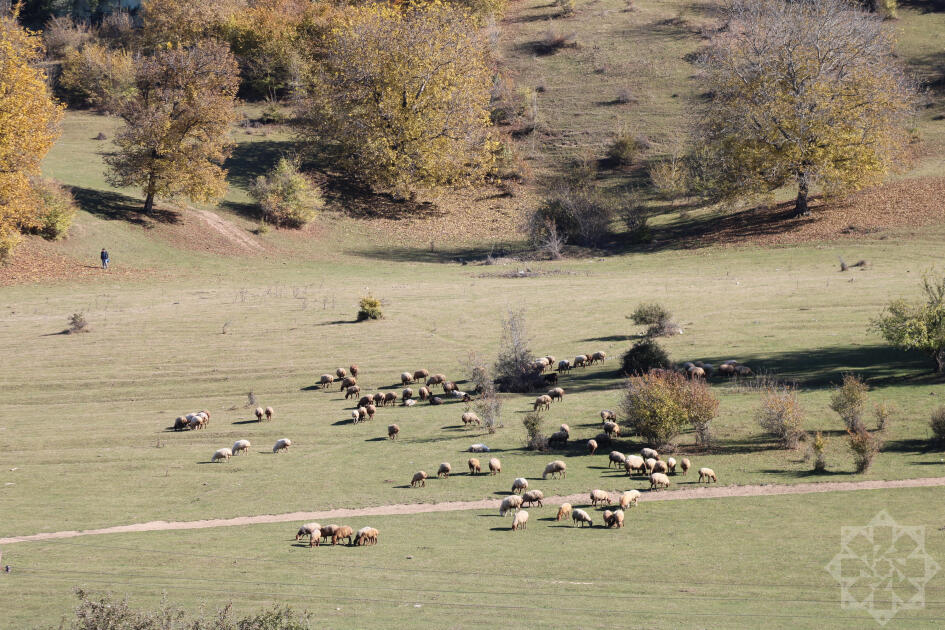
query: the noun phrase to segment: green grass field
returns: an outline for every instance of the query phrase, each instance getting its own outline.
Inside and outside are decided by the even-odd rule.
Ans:
[[[82,211],[58,252],[93,264],[102,245],[111,251],[115,275],[0,288],[0,343],[9,358],[0,364],[0,537],[160,520],[191,520],[323,509],[502,497],[519,475],[548,495],[647,487],[649,482],[607,469],[608,450],[638,451],[642,442],[627,437],[589,457],[583,442],[600,431],[599,410],[618,406],[623,385],[618,357],[643,332],[626,318],[641,301],[658,301],[672,309],[685,334],[664,341],[674,361],[735,359],[800,387],[806,430],[829,436],[827,473],[814,474],[803,450],[778,450],[753,419],[760,395],[749,386],[712,380],[721,404],[712,452],[698,452],[689,433],[679,439],[695,467],[712,466],[722,485],[945,477],[945,453],[930,445],[929,415],[945,402],[945,388],[925,357],[892,350],[867,326],[891,298],[917,296],[921,275],[945,257],[945,225],[880,230],[838,241],[775,247],[654,248],[552,262],[500,259],[498,264],[460,264],[455,258],[487,253],[494,242],[431,247],[422,221],[412,246],[394,245],[369,221],[332,211],[301,236],[277,230],[256,237],[260,251],[220,253],[203,245],[193,209],[164,204],[168,223],[137,216],[138,193],[108,187],[102,174],[100,131],[112,138],[115,123],[94,114],[70,111],[44,171],[76,189]],[[873,620],[863,611],[841,610],[838,585],[823,568],[839,550],[841,526],[864,525],[883,508],[902,525],[925,526],[927,551],[945,567],[940,488],[648,503],[631,512],[624,531],[572,530],[546,520],[556,508],[534,509],[527,532],[511,534],[494,513],[464,512],[353,519],[351,526],[376,525],[382,542],[371,548],[297,548],[292,524],[112,535],[7,545],[0,552],[14,572],[0,575],[1,628],[55,626],[71,613],[73,586],[126,594],[138,605],[157,605],[161,593],[191,611],[232,602],[246,612],[275,601],[314,611],[321,627],[393,626],[470,627],[488,623],[535,627],[832,628],[867,627]],[[546,132],[520,141],[543,177],[553,176],[588,148],[600,155],[617,120],[641,129],[655,144],[651,157],[671,151],[685,129],[686,101],[699,90],[685,56],[700,48],[697,26],[709,18],[712,2],[635,2],[631,13],[615,0],[580,3],[575,18],[548,20],[556,9],[543,2],[514,3],[503,26],[502,48],[520,86],[545,85],[540,104]],[[548,433],[568,422],[574,439],[567,449],[538,454],[524,450],[522,419],[534,395],[504,395],[501,426],[494,435],[461,426],[462,403],[380,408],[374,421],[353,426],[343,394],[314,388],[320,374],[358,363],[363,392],[400,390],[399,373],[424,368],[462,382],[471,351],[492,360],[498,352],[502,320],[511,309],[524,311],[533,352],[562,358],[605,349],[608,362],[560,378],[567,396],[543,416]],[[871,403],[890,402],[897,409],[869,473],[855,476],[841,421],[828,407],[831,389],[849,371],[869,382]],[[292,146],[286,130],[240,131],[230,169],[231,188],[217,214],[241,231],[258,225],[246,193],[249,182]],[[898,21],[903,56],[921,77],[936,78],[945,16],[912,4]],[[926,151],[907,177],[941,174],[945,143],[940,90],[916,119]],[[945,580],[940,573],[930,585],[923,610],[903,611],[886,627],[941,627],[945,618]],[[484,441],[504,463],[499,477],[465,475],[467,447]],[[581,46],[536,57],[533,45],[549,27],[574,29]],[[207,430],[170,432],[175,416],[201,409],[213,413]],[[357,299],[369,293],[383,300],[384,320],[356,324]],[[421,468],[431,475],[446,460],[457,474],[412,490],[409,478]],[[210,465],[214,449],[251,439],[250,454]],[[541,481],[544,463],[560,457],[568,463],[567,479]],[[247,393],[277,411],[273,423],[256,423]],[[73,312],[85,312],[89,333],[60,335]],[[608,186],[635,186],[639,172],[601,173]],[[640,95],[636,105],[608,103],[623,86]],[[838,258],[869,261],[865,269],[839,273]],[[288,454],[272,455],[272,443],[285,436],[294,442]],[[524,248],[519,234],[499,234],[514,254]],[[673,478],[675,489],[696,485],[692,475]],[[396,443],[385,438],[392,421],[402,428]],[[680,211],[671,207],[660,221],[674,221]]]

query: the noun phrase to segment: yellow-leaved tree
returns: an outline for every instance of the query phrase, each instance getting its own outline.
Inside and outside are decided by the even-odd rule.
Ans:
[[[226,192],[226,171],[221,167],[232,146],[228,131],[236,116],[236,94],[239,82],[236,61],[225,45],[214,40],[186,47],[160,48],[150,55],[137,60],[134,94],[116,107],[116,112],[125,123],[114,138],[118,150],[104,159],[109,167],[106,178],[113,186],[140,186],[145,196],[144,211],[151,212],[155,197],[183,196],[195,201],[208,201],[221,198]]]
[[[20,230],[35,228],[42,203],[30,180],[39,174],[41,161],[60,134],[61,107],[54,102],[48,90],[44,72],[33,65],[42,59],[42,45],[39,37],[29,33],[20,27],[13,16],[0,16],[0,261],[6,258],[20,241]]]
[[[168,44],[185,45],[192,45],[215,34],[223,23],[236,12],[246,7],[246,0],[144,0],[141,4],[141,37],[146,47],[155,47]]]
[[[811,185],[820,185],[827,193],[851,191],[878,182],[887,172],[906,161],[909,136],[907,125],[914,103],[914,88],[895,56],[893,36],[880,19],[857,8],[847,0],[737,0],[730,5],[725,27],[717,30],[702,61],[704,88],[709,95],[695,133],[707,186],[724,198],[769,191],[790,183],[797,184],[796,214],[806,214]]]
[[[334,150],[335,162],[355,178],[405,196],[418,188],[461,184],[481,179],[491,167],[496,147],[489,116],[491,76],[487,44],[477,21],[461,8],[437,2],[400,4],[376,3],[348,7],[328,32],[307,43],[316,51],[299,114],[303,136],[323,149]]]

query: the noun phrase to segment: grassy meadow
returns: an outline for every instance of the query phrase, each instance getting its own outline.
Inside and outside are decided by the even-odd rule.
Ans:
[[[519,475],[548,495],[648,487],[648,481],[607,468],[608,451],[636,452],[643,444],[631,436],[588,456],[583,441],[600,433],[599,410],[618,408],[623,384],[618,358],[643,332],[626,317],[642,302],[660,302],[673,311],[685,334],[662,340],[674,361],[737,359],[763,374],[798,385],[807,430],[828,436],[827,472],[813,473],[805,449],[782,450],[762,433],[754,417],[761,397],[751,382],[710,381],[721,402],[712,452],[700,452],[689,433],[680,437],[680,452],[717,472],[720,484],[787,484],[945,476],[945,453],[930,445],[929,415],[945,403],[945,388],[924,356],[890,349],[868,325],[893,297],[918,297],[921,275],[945,259],[945,225],[881,229],[838,240],[780,246],[616,247],[556,262],[513,258],[526,250],[520,233],[506,231],[478,241],[463,240],[449,217],[399,218],[377,224],[336,205],[301,234],[273,229],[240,246],[206,227],[197,214],[209,210],[246,236],[259,227],[247,190],[253,179],[294,146],[286,128],[236,128],[229,191],[219,208],[161,205],[156,218],[138,215],[139,193],[106,185],[101,157],[116,129],[114,120],[70,110],[44,172],[73,187],[81,208],[71,233],[54,251],[94,266],[103,245],[112,253],[113,274],[0,287],[0,384],[0,537],[160,520],[179,521],[326,509],[503,497]],[[927,551],[945,566],[940,488],[648,503],[629,513],[625,530],[574,530],[549,521],[556,507],[535,508],[527,532],[509,534],[510,520],[477,511],[354,519],[351,526],[375,525],[382,532],[379,546],[307,549],[292,543],[293,524],[113,535],[7,545],[0,552],[14,572],[0,576],[0,628],[54,627],[71,612],[73,586],[127,595],[136,604],[155,606],[163,593],[192,612],[229,603],[246,612],[277,601],[314,612],[321,627],[354,628],[372,624],[462,628],[492,623],[534,627],[849,628],[873,623],[865,612],[840,609],[838,585],[823,568],[839,549],[840,526],[864,524],[884,508],[901,524],[925,526]],[[553,4],[528,0],[510,5],[498,46],[518,87],[539,87],[539,130],[515,142],[536,171],[535,188],[567,171],[569,161],[588,154],[600,158],[617,125],[640,130],[653,144],[644,161],[660,159],[682,146],[691,99],[700,93],[691,59],[717,2],[643,1],[594,0],[578,3],[575,17],[558,18]],[[499,350],[502,320],[511,310],[524,312],[533,353],[564,358],[604,349],[607,362],[560,376],[567,396],[542,416],[547,434],[569,423],[573,443],[548,453],[527,452],[522,421],[535,395],[505,395],[496,433],[462,426],[463,403],[379,408],[374,421],[353,425],[343,392],[315,387],[320,374],[358,363],[362,392],[400,391],[399,373],[424,368],[463,382],[472,352],[492,363]],[[870,405],[886,401],[896,410],[870,472],[856,476],[841,420],[829,407],[830,393],[848,371],[870,384]],[[898,28],[903,58],[918,75],[932,82],[940,71],[945,14],[917,1],[902,8]],[[924,147],[912,170],[895,177],[939,176],[945,163],[944,99],[938,87],[915,119]],[[717,216],[653,198],[642,168],[600,170],[599,184],[645,195],[657,226]],[[924,610],[902,611],[887,627],[942,627],[945,616],[945,577],[930,583]],[[504,465],[499,477],[466,475],[467,448],[485,442]],[[575,33],[578,45],[547,56],[535,49],[549,29]],[[205,431],[170,432],[175,417],[202,408],[213,414]],[[383,301],[384,320],[356,323],[357,300],[368,293]],[[249,454],[211,465],[211,453],[242,438],[253,442]],[[440,462],[451,462],[455,475],[410,489],[415,470],[434,475]],[[568,463],[566,479],[541,481],[543,465],[559,457]],[[248,393],[277,412],[272,423],[255,421]],[[60,334],[75,311],[86,314],[89,333]],[[693,473],[674,477],[671,490],[697,484]],[[286,454],[273,455],[272,444],[285,436],[294,443]],[[390,422],[402,428],[398,441],[385,439]],[[840,273],[839,259],[868,263]],[[388,228],[414,239],[393,244]],[[634,97],[629,104],[616,102],[623,88]],[[528,196],[506,200],[513,213]]]

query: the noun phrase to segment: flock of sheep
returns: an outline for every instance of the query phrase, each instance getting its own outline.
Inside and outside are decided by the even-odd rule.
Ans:
[[[347,540],[350,546],[372,545],[377,544],[379,533],[377,529],[372,527],[363,527],[355,533],[351,527],[344,525],[340,526],[334,524],[322,526],[316,522],[304,524],[298,529],[295,539],[297,542],[306,536],[309,536],[309,547],[320,546],[321,539],[327,542],[330,539],[333,546],[340,540]]]

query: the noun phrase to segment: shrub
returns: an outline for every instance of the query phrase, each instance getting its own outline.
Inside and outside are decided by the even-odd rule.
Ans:
[[[249,193],[260,205],[266,220],[279,226],[294,228],[300,228],[314,219],[325,204],[321,190],[310,178],[300,172],[297,160],[282,157],[268,176],[259,176]]]
[[[855,473],[864,473],[869,469],[874,458],[879,451],[882,445],[882,440],[873,433],[867,430],[862,425],[858,425],[854,430],[848,429],[849,445],[854,457]]]
[[[868,397],[868,388],[859,377],[848,373],[843,376],[842,384],[834,392],[831,397],[830,408],[839,414],[849,431],[857,431],[864,427],[863,420],[864,407]]]
[[[934,440],[941,444],[945,444],[945,405],[935,410],[931,415],[930,426],[934,436]]]
[[[924,302],[911,303],[901,299],[895,300],[886,307],[880,317],[871,322],[871,327],[882,335],[886,341],[903,350],[916,350],[924,352],[934,361],[935,372],[939,374],[945,373],[945,277],[938,278],[930,272],[923,275],[922,287],[924,295]]]
[[[46,48],[47,56],[54,59],[59,59],[69,52],[81,49],[84,45],[94,40],[95,35],[87,24],[74,22],[70,16],[52,17],[44,27],[42,37]]]
[[[546,218],[543,230],[536,244],[539,250],[543,252],[553,259],[558,260],[563,257],[563,249],[566,243],[567,238],[559,233],[555,222]]]
[[[826,461],[825,452],[828,441],[818,430],[809,447],[807,458],[813,460],[813,470],[817,472],[822,472],[826,470]]]
[[[526,447],[529,450],[542,451],[548,451],[548,438],[542,433],[542,419],[540,414],[536,412],[530,412],[525,414],[522,421],[526,432]]]
[[[98,34],[100,39],[108,42],[112,48],[122,47],[129,48],[132,44],[135,33],[134,26],[134,21],[127,11],[118,10],[110,13],[103,18],[98,30]]]
[[[484,426],[490,434],[495,433],[500,424],[502,401],[497,395],[494,387],[490,381],[488,387],[482,392],[474,407]]]
[[[667,308],[658,303],[641,303],[633,312],[629,317],[634,324],[647,326],[660,324],[671,318],[672,314]]]
[[[572,48],[577,47],[577,35],[575,31],[568,32],[562,31],[555,28],[549,28],[546,32],[538,47],[539,51],[547,54],[551,54],[563,48]]]
[[[597,178],[599,169],[598,160],[589,150],[581,154],[572,160],[567,171],[567,182],[570,187],[576,189],[585,189],[591,187]]]
[[[509,312],[506,318],[502,322],[502,334],[500,344],[500,350],[494,367],[495,381],[500,391],[509,392],[527,392],[543,384],[543,378],[531,368],[535,358],[529,349],[524,314],[520,312]]]
[[[547,238],[548,221],[553,222],[558,236],[575,245],[594,246],[599,244],[609,232],[615,213],[615,208],[612,202],[597,192],[565,187],[561,187],[544,198],[529,220],[528,231],[534,243],[538,243]]]
[[[616,132],[607,152],[608,157],[614,162],[621,165],[630,165],[645,145],[641,140],[625,129],[621,128]]]
[[[361,297],[359,304],[359,310],[357,316],[357,321],[362,321],[370,319],[374,320],[383,318],[383,314],[381,310],[381,301],[371,296]]]
[[[711,422],[718,414],[719,400],[715,397],[707,383],[701,379],[691,379],[686,381],[681,391],[683,406],[686,412],[687,419],[693,428],[697,443],[704,448],[711,448],[713,436],[711,429]]]
[[[58,240],[64,237],[70,228],[77,211],[77,205],[71,193],[54,180],[47,179],[34,182],[34,187],[41,201],[42,205],[34,226],[30,231],[40,235],[49,240]]]
[[[680,393],[686,378],[676,373],[664,372],[632,377],[628,381],[621,405],[621,411],[631,429],[651,444],[659,446],[670,443],[685,427],[687,416]]]
[[[628,88],[625,87],[618,90],[615,98],[615,102],[619,104],[628,104],[636,102],[637,99],[634,98],[632,91]]]
[[[68,319],[69,325],[65,332],[71,334],[89,331],[87,320],[82,312],[75,312]]]
[[[671,362],[667,353],[658,342],[651,338],[646,338],[637,342],[622,355],[622,372],[629,376],[646,374],[654,369],[665,369],[671,367]]]
[[[765,431],[775,436],[784,448],[795,449],[804,433],[802,428],[803,418],[803,413],[797,398],[796,390],[791,386],[768,387],[761,395],[761,406],[756,415],[759,424]]]
[[[93,107],[103,111],[114,111],[135,89],[135,66],[133,57],[129,52],[122,50],[110,50],[100,44],[92,42],[77,50],[70,50],[64,57],[58,82],[58,89],[68,101],[76,105]]]
[[[675,199],[685,196],[689,189],[689,180],[688,169],[685,161],[674,154],[667,160],[656,163],[649,168],[649,177],[654,187],[659,194],[666,199]]]
[[[11,256],[13,251],[22,239],[18,231],[7,226],[0,224],[0,263],[4,262]]]
[[[878,431],[884,431],[889,427],[892,417],[896,411],[894,406],[886,401],[883,401],[874,405],[874,416],[876,420]]]

